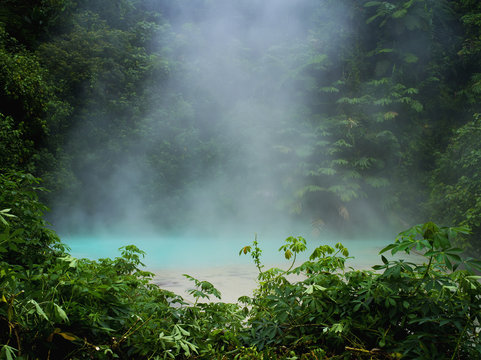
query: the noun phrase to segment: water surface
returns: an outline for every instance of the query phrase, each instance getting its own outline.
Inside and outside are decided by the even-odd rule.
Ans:
[[[163,288],[181,295],[188,300],[194,301],[187,293],[192,284],[182,274],[186,273],[199,279],[210,281],[222,294],[222,301],[229,302],[235,302],[241,295],[252,295],[252,290],[256,287],[257,270],[249,254],[239,256],[240,249],[247,245],[251,245],[254,238],[245,236],[236,238],[180,236],[140,236],[110,235],[90,235],[62,236],[63,241],[71,248],[71,253],[74,257],[96,259],[108,257],[112,258],[120,256],[119,247],[131,244],[135,245],[146,253],[144,261],[146,269],[155,273],[154,282]],[[298,258],[297,265],[307,259],[315,247],[325,244],[333,246],[339,241],[349,249],[350,255],[354,258],[348,260],[347,266],[360,269],[370,269],[372,265],[381,263],[378,253],[384,247],[392,241],[385,238],[367,238],[347,239],[331,238],[327,236],[308,241],[308,250]],[[274,266],[287,269],[291,262],[283,258],[283,254],[277,250],[284,244],[284,237],[259,237],[258,241],[262,252],[261,259],[267,268]]]
[[[239,256],[240,249],[247,245],[252,245],[253,238],[194,237],[190,236],[149,236],[137,237],[117,235],[69,235],[61,238],[71,249],[71,253],[74,257],[95,259],[120,256],[119,248],[123,246],[133,244],[142,250],[146,252],[144,262],[149,269],[162,269],[204,267],[231,265],[243,265],[252,263],[250,256],[246,255]],[[390,242],[384,238],[348,239],[334,239],[327,237],[308,241],[308,250],[299,257],[299,261],[306,260],[315,247],[325,244],[333,246],[339,241],[349,249],[350,255],[355,258],[348,261],[348,265],[355,267],[364,267],[380,263],[379,251]],[[289,263],[278,250],[284,243],[284,238],[270,237],[264,239],[258,238],[259,246],[262,250],[262,261],[267,265]]]

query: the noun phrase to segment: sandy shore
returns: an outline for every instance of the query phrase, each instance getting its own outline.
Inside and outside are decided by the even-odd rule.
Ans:
[[[211,267],[174,269],[150,270],[156,274],[153,280],[153,282],[162,288],[174,292],[189,301],[195,300],[186,292],[194,287],[192,282],[182,275],[187,274],[201,281],[207,281],[213,284],[215,288],[219,290],[222,296],[221,301],[226,302],[236,302],[239,297],[244,295],[251,296],[253,291],[257,285],[257,270],[255,266],[234,265],[218,266]],[[217,300],[214,296],[210,300]]]
[[[221,293],[222,297],[220,301],[227,302],[236,302],[239,297],[244,295],[251,296],[253,291],[257,286],[257,279],[258,271],[254,264],[233,264],[216,266],[171,268],[161,269],[147,269],[155,274],[153,282],[162,288],[174,292],[189,301],[195,300],[186,292],[195,285],[181,274],[187,274],[201,281],[208,281],[214,285]],[[351,268],[367,270],[372,269],[372,265],[378,264],[382,263],[377,254],[378,250],[367,249],[363,252],[359,251],[355,259],[349,259],[346,263],[346,272]],[[425,259],[414,254],[407,256],[404,254],[398,254],[394,258],[404,258],[421,264]],[[287,269],[290,264],[285,262],[281,264],[266,264],[264,269],[268,269],[272,267],[278,267],[282,269]],[[211,297],[211,301],[218,301],[215,297]],[[294,275],[290,280],[296,280]],[[392,259],[390,255],[385,255],[389,258]],[[300,265],[300,261],[296,266]]]
[[[153,282],[162,288],[173,292],[181,296],[192,303],[194,300],[192,296],[188,294],[188,290],[193,288],[194,283],[182,275],[187,274],[201,281],[207,281],[213,284],[215,288],[221,292],[221,301],[212,296],[210,300],[235,303],[240,296],[252,296],[254,290],[258,285],[257,279],[258,271],[254,265],[226,265],[219,266],[185,269],[170,269],[154,270],[150,269],[155,275]],[[287,270],[286,266],[278,265],[266,265],[264,269],[275,267]],[[286,278],[290,281],[295,281],[301,278],[295,275],[291,275]]]
[[[257,277],[258,273],[257,268],[253,265],[225,265],[211,267],[172,269],[148,269],[155,274],[153,282],[162,288],[173,292],[181,296],[187,300],[192,302],[195,300],[186,292],[190,289],[192,289],[194,284],[181,274],[187,274],[201,281],[207,281],[213,284],[215,288],[221,292],[222,297],[220,301],[234,303],[241,296],[252,296],[253,291],[257,286]],[[368,263],[362,265],[357,262],[356,269],[369,269],[370,267]],[[277,265],[266,266],[266,270]],[[296,276],[292,276],[289,280],[295,280]],[[214,296],[210,300],[218,301]],[[278,266],[285,269],[285,266]]]

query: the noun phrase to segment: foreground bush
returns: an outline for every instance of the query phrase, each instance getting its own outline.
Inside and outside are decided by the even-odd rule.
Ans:
[[[452,240],[459,234],[468,231],[462,228],[441,228],[432,223],[416,226],[400,234],[394,243],[383,249],[381,253],[391,250],[392,254],[403,251],[409,254],[412,249],[424,256],[414,262],[381,258],[383,264],[374,266],[375,271],[345,270],[344,265],[348,255],[347,249],[338,243],[334,248],[327,246],[318,247],[307,262],[298,267],[288,271],[272,269],[263,272],[260,266],[260,285],[254,298],[241,299],[252,305],[243,337],[245,343],[259,350],[276,348],[279,357],[294,358],[335,358],[398,359],[472,359],[481,357],[481,345],[479,341],[479,328],[481,297],[480,277],[474,275],[473,268],[479,269],[481,262],[471,259],[463,260],[460,256],[461,250],[451,246]],[[289,238],[282,248],[287,259],[305,249],[305,240],[301,238]],[[302,274],[305,279],[294,283],[287,282],[286,275]],[[259,249],[254,246],[253,259],[258,262]],[[252,250],[246,247],[245,252]]]
[[[468,359],[481,358],[479,327],[481,304],[481,286],[473,270],[481,268],[480,261],[461,258],[462,250],[452,247],[453,240],[468,230],[463,228],[441,228],[432,223],[416,226],[400,234],[394,243],[383,249],[380,253],[415,252],[422,255],[412,262],[405,260],[390,260],[381,255],[382,265],[375,265],[372,271],[345,269],[348,252],[342,245],[317,247],[308,261],[295,267],[296,256],[307,249],[304,238],[289,237],[280,249],[293,262],[289,270],[264,269],[257,241],[241,250],[245,254],[250,253],[259,271],[259,285],[252,296],[240,297],[238,305],[219,302],[199,303],[198,299],[221,296],[212,284],[189,277],[194,286],[190,292],[197,301],[190,305],[179,296],[159,288],[151,283],[152,274],[141,270],[142,251],[133,246],[123,247],[120,258],[95,261],[72,258],[54,235],[46,229],[42,216],[43,207],[39,203],[33,190],[38,180],[19,174],[0,176],[1,204],[9,205],[0,211],[0,358],[19,359],[302,359]],[[292,275],[301,275],[293,282]]]

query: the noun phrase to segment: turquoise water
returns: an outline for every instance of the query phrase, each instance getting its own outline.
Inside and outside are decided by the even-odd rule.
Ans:
[[[166,236],[155,236],[133,237],[119,235],[115,236],[110,236],[105,235],[71,235],[62,237],[62,241],[70,247],[72,255],[78,258],[86,258],[95,259],[108,257],[112,258],[120,256],[119,248],[126,245],[134,244],[146,253],[144,260],[147,268],[156,269],[205,267],[233,265],[253,264],[250,255],[239,256],[240,249],[247,245],[251,245],[254,238],[238,238],[240,239],[206,237],[202,238],[183,236],[170,237]],[[323,239],[308,240],[308,250],[299,257],[299,261],[306,260],[315,247],[325,244],[333,246],[339,241],[349,249],[350,255],[355,259],[348,261],[349,266],[367,268],[381,262],[378,252],[392,240],[380,239],[347,239],[341,240],[337,239],[321,238]],[[278,250],[284,243],[283,238],[258,238],[259,245],[263,252],[261,258],[264,264],[280,266],[289,264]]]

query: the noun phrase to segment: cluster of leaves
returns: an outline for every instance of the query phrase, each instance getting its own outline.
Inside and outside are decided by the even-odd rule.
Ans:
[[[452,247],[452,241],[459,235],[467,232],[467,228],[441,228],[432,223],[415,226],[401,233],[394,243],[384,248],[380,253],[416,252],[418,257],[409,256],[408,260],[399,259],[389,260],[382,255],[383,264],[374,266],[373,270],[345,270],[345,262],[349,255],[347,249],[340,244],[317,247],[306,263],[288,270],[272,269],[259,274],[260,286],[254,298],[240,298],[251,307],[248,323],[251,330],[245,335],[249,344],[255,344],[257,350],[265,355],[276,349],[278,358],[342,358],[351,354],[352,358],[389,359],[405,358],[414,359],[447,359],[460,358],[467,359],[480,357],[481,347],[478,328],[481,286],[473,270],[480,270],[481,261],[460,258],[461,249]],[[287,244],[280,248],[288,259],[294,254],[305,250],[305,239],[300,238],[287,238]],[[298,281],[289,281],[287,275],[302,275]]]
[[[43,358],[48,359],[74,359],[147,358],[166,359],[200,357],[208,358],[227,350],[227,340],[236,341],[232,333],[241,327],[242,311],[237,305],[219,303],[190,305],[180,297],[151,284],[153,274],[141,270],[143,252],[133,245],[122,248],[121,257],[96,261],[72,258],[53,233],[46,228],[41,216],[44,209],[33,190],[38,179],[17,173],[16,182],[12,182],[13,175],[0,177],[2,206],[10,206],[0,211],[0,358],[13,359]],[[191,278],[196,288],[191,293],[196,299],[212,296],[220,297],[219,292],[209,283]],[[36,230],[43,230],[48,236]]]
[[[40,64],[39,58],[30,50],[26,48],[24,44],[20,43],[6,31],[6,26],[0,21],[0,80],[2,87],[0,94],[1,103],[0,110],[0,119],[2,147],[0,169],[4,170],[11,169],[33,172],[37,169],[40,162],[45,161],[42,152],[46,147],[51,124],[63,119],[69,111],[68,107],[57,98],[54,85],[48,80],[48,70]]]
[[[383,249],[381,253],[415,252],[419,256],[406,260],[381,258],[383,263],[370,270],[345,269],[349,252],[342,244],[318,246],[307,261],[296,267],[296,256],[306,250],[306,240],[301,237],[289,237],[279,250],[293,262],[287,271],[275,268],[265,270],[261,262],[261,250],[257,242],[240,250],[245,254],[251,253],[259,272],[259,286],[252,296],[242,296],[237,304],[198,301],[214,297],[220,299],[222,294],[210,283],[187,276],[195,285],[189,292],[196,300],[192,303],[151,283],[152,274],[141,269],[143,252],[132,245],[121,248],[122,254],[119,258],[94,261],[72,257],[55,237],[46,238],[29,232],[29,228],[45,228],[40,216],[42,208],[30,192],[35,179],[30,178],[30,186],[24,184],[10,191],[11,199],[2,198],[2,204],[11,207],[0,211],[0,357],[8,359],[52,358],[59,359],[175,359],[261,359],[265,358],[294,359],[401,359],[471,359],[481,356],[479,329],[481,302],[481,285],[472,270],[481,270],[481,261],[461,258],[461,250],[451,245],[458,235],[467,233],[467,228],[441,228],[432,223],[416,226],[400,234],[394,243]],[[1,177],[2,187],[9,187],[9,179]],[[31,218],[23,224],[20,217]]]
[[[451,140],[446,150],[438,157],[437,166],[432,178],[432,193],[429,205],[437,220],[442,223],[452,222],[470,227],[472,231],[469,242],[463,242],[467,246],[471,246],[471,250],[479,255],[479,250],[481,230],[481,202],[479,170],[481,163],[481,151],[479,147],[479,137],[481,133],[481,114],[475,114],[473,120],[464,125],[457,130]]]
[[[480,264],[460,257],[460,250],[451,246],[457,235],[470,239],[474,250],[479,246],[481,210],[479,188],[480,32],[480,3],[473,0],[305,1],[306,38],[276,43],[259,55],[236,38],[221,60],[239,64],[247,78],[266,79],[236,98],[222,85],[210,95],[194,80],[203,71],[202,62],[187,60],[193,45],[207,46],[209,33],[201,26],[204,14],[213,13],[222,1],[198,1],[189,23],[176,24],[175,14],[185,11],[180,2],[156,5],[148,1],[85,1],[81,4],[68,0],[22,1],[5,0],[0,10],[0,234],[0,325],[1,357],[161,357],[257,357],[316,358],[351,353],[358,357],[466,358],[479,356],[478,333],[479,285],[471,270]],[[44,174],[51,188],[78,194],[64,199],[66,208],[77,202],[80,206],[114,208],[106,190],[123,175],[121,163],[134,172],[149,169],[150,178],[143,183],[150,213],[168,223],[183,194],[204,174],[216,173],[217,166],[230,173],[238,165],[236,154],[259,150],[251,145],[248,121],[263,124],[259,132],[271,132],[265,147],[284,195],[275,194],[296,213],[313,215],[316,226],[343,226],[354,219],[357,201],[375,196],[381,209],[414,208],[426,194],[412,190],[412,183],[426,183],[427,172],[432,170],[430,212],[441,222],[469,226],[474,231],[469,235],[464,228],[438,228],[432,223],[410,229],[385,251],[423,251],[428,264],[385,259],[376,272],[344,270],[347,252],[342,246],[317,248],[308,262],[294,268],[296,255],[305,250],[305,239],[290,237],[281,249],[293,262],[290,270],[264,269],[258,243],[241,251],[252,254],[259,273],[260,286],[253,297],[242,298],[246,306],[218,303],[188,305],[182,298],[149,285],[151,275],[140,270],[142,253],[134,247],[124,248],[121,258],[92,261],[72,259],[42,218],[46,208],[36,200],[40,180],[19,170]],[[196,299],[221,295],[210,283],[191,278],[195,286],[191,293]],[[156,205],[151,194],[173,193],[174,203]],[[264,169],[246,164],[234,172],[264,174]],[[225,139],[227,120],[237,120],[240,128]],[[252,11],[251,2],[238,2],[243,16]],[[81,127],[78,137],[67,146],[64,138]],[[254,109],[252,118],[246,120],[245,108]],[[170,77],[176,76],[176,87],[168,87]],[[285,103],[287,87],[294,98]],[[258,114],[271,114],[267,122]],[[300,276],[299,281],[291,282],[290,276]]]
[[[477,1],[459,1],[454,8],[461,16],[460,21],[465,34],[462,45],[458,50],[459,60],[459,69],[456,74],[458,81],[455,95],[464,103],[464,111],[457,117],[462,121],[460,125],[450,131],[448,140],[444,142],[444,146],[436,154],[435,167],[430,178],[430,186],[431,194],[427,206],[434,219],[440,223],[447,224],[466,225],[472,229],[472,233],[464,237],[464,243],[472,252],[479,256],[480,243],[481,209],[479,189],[479,167],[481,158],[479,149],[481,89],[479,69],[480,63],[480,56],[481,6]]]
[[[296,81],[306,81],[301,88],[302,99],[308,104],[309,133],[314,134],[308,139],[309,149],[298,156],[300,167],[298,174],[305,186],[296,190],[293,208],[297,213],[308,209],[323,222],[340,226],[333,217],[343,218],[341,209],[349,210],[352,220],[363,216],[356,205],[364,199],[376,198],[376,206],[386,214],[398,214],[390,218],[395,224],[404,223],[399,217],[413,215],[424,194],[408,184],[423,182],[427,170],[431,168],[433,149],[437,146],[432,139],[438,140],[450,112],[440,113],[439,108],[454,101],[441,101],[450,88],[440,92],[438,84],[442,82],[447,87],[448,62],[455,58],[456,54],[452,47],[459,43],[451,38],[456,19],[447,1],[361,1],[355,6],[347,2],[325,2],[311,33],[311,56]],[[313,58],[323,59],[321,66],[308,65]],[[334,23],[343,30],[333,34],[330,30]],[[441,37],[448,39],[443,42],[437,41]],[[336,47],[332,44],[343,44]]]

